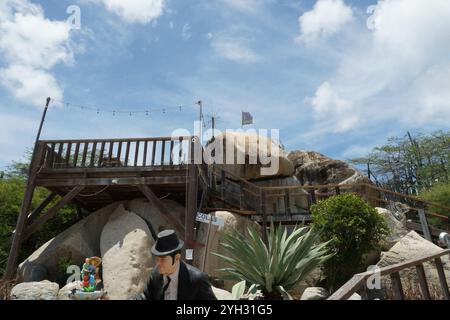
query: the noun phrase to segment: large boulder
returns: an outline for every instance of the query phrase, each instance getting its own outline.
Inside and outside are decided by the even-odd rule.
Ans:
[[[206,156],[212,154],[214,149],[216,157],[220,154],[217,150],[217,146],[225,146],[222,160],[217,160],[217,164],[221,161],[217,166],[231,172],[236,175],[247,180],[264,179],[269,177],[282,176],[292,176],[294,172],[294,167],[291,161],[287,157],[286,152],[275,142],[271,139],[267,137],[248,132],[237,132],[227,131],[216,136],[213,142],[206,145],[205,152]],[[272,161],[268,164],[263,161],[253,160],[260,152]],[[227,155],[234,160],[230,164],[227,160]]]
[[[108,295],[108,299],[116,300],[125,299],[129,299],[135,295],[143,291],[150,275],[151,265],[152,260],[150,250],[154,242],[149,229],[145,221],[137,215],[132,212],[128,211],[121,205],[116,209],[103,229],[101,235],[100,244],[102,259],[104,289]]]
[[[66,270],[61,269],[62,265],[72,264],[81,266],[87,257],[100,255],[100,235],[105,224],[108,220],[111,214],[120,204],[120,202],[116,202],[96,211],[64,231],[44,244],[19,265],[18,274],[21,282],[27,282],[45,279],[57,282],[65,282],[65,278],[69,276],[65,274]]]
[[[242,233],[246,232],[248,226],[253,225],[260,231],[260,226],[256,223],[247,218],[241,216],[227,211],[217,211],[210,214],[214,216],[219,220],[223,220],[224,224],[223,228],[219,229],[219,226],[212,224],[204,223],[200,223],[198,230],[196,241],[204,246],[194,250],[194,265],[204,272],[215,278],[221,278],[224,274],[217,270],[228,266],[228,264],[218,257],[212,254],[214,252],[228,256],[228,252],[221,246],[219,246],[219,242],[223,241],[223,235],[232,233],[234,230]],[[237,283],[237,281],[226,280],[224,283],[224,289],[231,291],[233,285]]]
[[[389,229],[389,233],[385,239],[381,243],[382,250],[386,251],[390,249],[403,237],[409,232],[406,226],[406,216],[401,213],[394,215],[394,213],[388,209],[377,207],[376,209],[380,215],[382,215],[387,224]]]
[[[293,151],[288,154],[288,159],[290,159],[294,165],[295,173],[301,184],[313,184],[317,185],[332,184],[354,184],[364,182],[369,182],[369,180],[360,172],[345,162],[340,160],[335,160],[314,151],[307,151],[299,150],[297,151]]]
[[[58,300],[72,300],[71,296],[70,295],[72,292],[72,290],[82,290],[82,282],[80,281],[74,281],[65,285],[64,287],[59,290],[58,296]]]
[[[57,300],[59,289],[59,284],[45,280],[40,282],[24,282],[17,285],[12,288],[10,295],[10,300]]]
[[[381,268],[397,264],[409,260],[414,259],[441,252],[443,249],[423,238],[414,231],[410,231],[387,252],[383,253],[381,259],[376,265]],[[436,290],[440,292],[440,284],[438,275],[435,267],[434,262],[427,262],[423,264],[426,276],[431,292]],[[405,287],[416,286],[419,282],[415,267],[400,270],[400,276]],[[448,254],[441,257],[448,284],[450,285],[450,264]],[[391,287],[390,276],[382,276],[381,281],[382,289],[388,289]]]
[[[165,215],[161,214],[159,210],[154,206],[145,198],[140,198],[138,199],[131,200],[126,203],[126,208],[139,216],[143,219],[152,227],[156,234],[163,230],[168,229],[175,229],[176,231],[176,226],[170,218]],[[167,199],[162,199],[161,201],[164,205],[182,225],[184,225],[185,207],[181,205],[177,202],[173,200]]]

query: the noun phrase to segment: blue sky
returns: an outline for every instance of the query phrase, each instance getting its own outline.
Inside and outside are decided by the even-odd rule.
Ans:
[[[53,98],[42,135],[43,139],[166,136],[179,127],[193,131],[193,121],[198,118],[198,107],[193,103],[202,99],[206,121],[212,113],[218,117],[218,129],[239,129],[242,109],[253,114],[255,129],[279,129],[281,140],[288,150],[315,150],[333,158],[344,159],[363,155],[392,135],[403,136],[408,131],[426,133],[450,128],[450,2],[446,0],[389,0],[381,1],[319,0],[198,0],[194,1],[158,0],[3,0],[0,4],[0,169],[22,159],[25,149],[33,145],[46,96]],[[67,8],[72,5],[80,7],[80,30],[69,24]],[[151,115],[143,113],[129,115],[128,111],[148,109]],[[75,105],[99,108],[100,112],[75,107]],[[102,110],[127,111],[113,115]]]

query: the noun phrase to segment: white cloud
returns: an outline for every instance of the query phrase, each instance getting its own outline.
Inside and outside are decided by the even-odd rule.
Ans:
[[[353,10],[342,1],[344,0],[318,0],[311,11],[308,11],[299,17],[300,33],[299,40],[307,44],[312,43],[322,38],[328,37],[336,33],[348,22],[353,18]]]
[[[450,123],[450,96],[448,88],[450,87],[450,42],[448,37],[450,30],[450,2],[445,0],[386,0],[379,3],[373,18],[375,29],[371,31],[366,29],[356,30],[350,35],[353,45],[344,49],[334,74],[323,81],[316,91],[314,98],[306,100],[312,105],[316,118],[327,114],[328,130],[321,129],[320,133],[335,132],[335,128],[341,126],[342,131],[369,126],[385,125],[388,121],[397,123],[397,127],[403,126],[414,127],[427,125],[446,126]],[[341,125],[346,113],[350,125]],[[348,37],[342,41],[350,42]]]
[[[228,60],[241,63],[253,63],[261,61],[262,58],[249,47],[246,40],[241,38],[226,37],[222,36],[212,38],[212,45],[214,50],[216,54]]]
[[[182,29],[182,31],[181,35],[184,40],[189,40],[187,39],[191,38],[190,28],[191,30],[191,28],[189,24],[185,24]]]
[[[129,23],[137,23],[146,24],[155,20],[163,14],[164,7],[167,0],[97,0],[93,0],[93,2],[99,2],[103,3],[107,10],[116,14],[122,18],[125,21]]]
[[[61,99],[63,91],[50,71],[54,66],[61,63],[68,64],[73,62],[74,49],[70,39],[70,27],[66,22],[49,20],[44,17],[44,13],[41,7],[26,0],[5,0],[0,5],[0,55],[3,60],[3,69],[0,69],[0,83],[6,87],[18,100],[40,106],[48,95],[57,99]]]
[[[353,107],[349,101],[342,99],[329,82],[324,82],[317,90],[314,97],[309,101],[313,107],[315,115],[318,120],[325,120],[333,117],[336,120],[330,129],[332,132],[343,132],[352,128],[357,122],[358,118],[355,114],[351,114],[352,108]]]

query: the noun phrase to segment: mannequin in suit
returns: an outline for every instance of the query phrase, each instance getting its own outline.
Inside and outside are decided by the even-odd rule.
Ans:
[[[185,263],[181,258],[181,250],[184,244],[182,240],[178,238],[174,230],[164,230],[159,233],[155,245],[151,248],[152,253],[156,258],[156,266],[152,269],[149,281],[144,292],[135,297],[134,300],[216,300],[207,276],[199,270]]]

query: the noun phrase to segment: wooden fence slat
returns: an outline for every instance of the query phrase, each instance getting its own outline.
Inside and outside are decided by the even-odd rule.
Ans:
[[[69,167],[70,158],[71,152],[72,143],[70,141],[67,145],[66,153],[65,158],[65,167]]]
[[[84,147],[82,157],[81,167],[85,167],[86,163],[86,159],[88,150],[89,144],[87,141],[85,144],[84,142]]]
[[[157,141],[153,141],[152,152],[152,156],[151,165],[154,166],[155,164],[156,148]]]
[[[117,158],[118,166],[122,165],[121,164],[121,160],[120,162],[121,156],[122,144],[123,142],[121,141],[119,142],[118,143]]]
[[[77,167],[79,151],[80,147],[80,142],[77,142],[75,147],[75,151],[73,161],[73,167]]]
[[[170,157],[169,164],[172,165],[173,165],[173,158],[174,158],[173,154],[174,144],[174,140],[171,140],[170,143]]]
[[[94,142],[93,145],[91,152],[90,159],[90,167],[93,167],[95,163],[95,159],[96,153],[97,142]]]
[[[164,165],[165,151],[165,141],[162,141],[162,145],[161,156],[161,166]]]
[[[131,142],[129,140],[126,145],[126,149],[125,162],[125,166],[128,166],[129,159],[130,145]]]
[[[416,266],[416,269],[419,281],[420,288],[423,300],[430,300],[430,294],[426,278],[424,270],[423,264],[421,264]]]
[[[139,150],[140,141],[136,141],[135,144],[135,148],[134,163],[135,168],[138,164]]]
[[[98,166],[101,167],[103,166],[103,162],[104,152],[106,142],[102,140],[101,145],[99,156],[99,159]]]
[[[446,300],[450,300],[450,294],[447,282],[441,259],[440,257],[436,258],[435,259],[435,263],[438,274],[441,287],[443,293]]]
[[[146,165],[147,157],[148,141],[144,141],[144,145],[143,160],[143,166],[145,167]]]
[[[390,275],[394,294],[394,299],[399,300],[404,300],[404,295],[403,291],[400,277],[398,272],[395,272]]]

